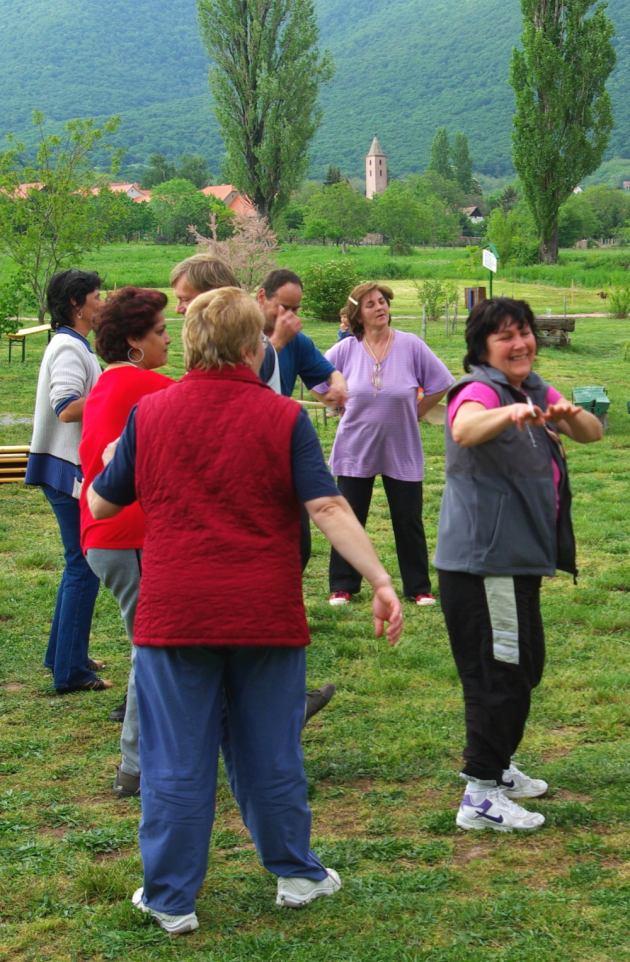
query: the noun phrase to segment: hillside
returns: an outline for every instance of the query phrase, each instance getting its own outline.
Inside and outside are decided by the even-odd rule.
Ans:
[[[441,125],[468,133],[477,170],[497,176],[510,172],[510,126],[514,100],[507,79],[510,54],[520,32],[519,0],[433,0],[432,4],[408,0],[316,0],[323,45],[331,51],[336,64],[336,76],[321,95],[324,119],[312,149],[312,174],[319,177],[331,162],[350,174],[362,174],[364,153],[375,131],[389,156],[391,172],[397,175],[424,168],[435,129]],[[208,59],[198,37],[195,0],[134,0],[109,0],[106,5],[97,0],[0,0],[3,34],[0,56],[0,131],[24,132],[33,109],[41,109],[51,120],[62,121],[70,117],[122,115],[119,143],[126,148],[126,163],[142,163],[153,150],[175,157],[184,152],[203,152],[219,174],[221,142],[211,108],[207,82]],[[618,64],[609,85],[617,121],[608,156],[630,154],[630,6],[626,0],[609,0],[609,13],[616,25]]]

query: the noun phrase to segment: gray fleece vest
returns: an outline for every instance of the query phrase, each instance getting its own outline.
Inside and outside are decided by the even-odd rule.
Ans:
[[[439,569],[481,575],[553,575],[557,567],[576,575],[574,542],[570,514],[570,493],[563,451],[554,431],[535,428],[522,431],[511,425],[493,440],[467,449],[454,442],[447,419],[446,428],[446,483],[441,506],[435,566]],[[486,384],[497,392],[502,406],[525,401],[527,396],[545,411],[548,384],[532,372],[519,390],[511,386],[503,373],[481,364],[449,390],[449,400],[465,385],[474,381]],[[552,458],[561,470],[560,509],[557,513],[552,468]]]

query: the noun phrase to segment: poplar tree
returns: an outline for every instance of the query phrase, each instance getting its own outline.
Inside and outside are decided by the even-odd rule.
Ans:
[[[596,169],[601,162],[613,124],[610,98],[604,86],[616,60],[612,45],[613,25],[605,13],[605,4],[586,0],[520,0],[523,17],[522,49],[513,51],[510,80],[516,97],[513,137],[513,160],[538,231],[540,261],[555,264],[558,254],[558,209],[582,178]]]
[[[431,149],[429,168],[448,180],[453,179],[453,171],[450,162],[450,148],[447,130],[443,126],[437,130],[432,142]]]
[[[472,166],[472,159],[470,155],[468,139],[466,135],[462,133],[456,133],[454,139],[452,151],[453,173],[455,179],[460,188],[466,193],[471,193],[473,189]]]
[[[226,170],[231,181],[250,196],[260,215],[270,218],[286,204],[291,190],[300,183],[306,168],[308,147],[322,116],[316,104],[319,86],[333,75],[329,56],[318,51],[318,31],[313,0],[197,0],[201,34],[213,63],[210,72],[210,84],[214,99],[214,107],[226,149]]]

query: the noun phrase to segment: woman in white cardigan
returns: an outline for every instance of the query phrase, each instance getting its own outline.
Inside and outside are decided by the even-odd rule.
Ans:
[[[88,658],[89,633],[99,582],[88,566],[80,548],[79,504],[82,476],[78,455],[83,407],[87,397],[102,371],[86,337],[95,324],[99,308],[101,281],[97,273],[68,270],[52,276],[47,291],[47,304],[55,334],[45,352],[39,374],[34,417],[34,427],[25,483],[41,487],[56,516],[64,548],[65,565],[58,592],[44,664],[52,671],[55,688],[59,694],[81,690],[100,690],[111,687],[111,683],[95,674],[102,665]]]

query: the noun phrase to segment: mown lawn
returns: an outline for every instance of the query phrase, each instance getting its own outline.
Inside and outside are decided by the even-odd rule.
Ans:
[[[562,250],[559,265],[501,266],[494,282],[494,293],[528,299],[537,312],[607,313],[609,291],[628,284],[630,248],[610,248],[602,250]],[[464,248],[416,248],[412,255],[392,257],[386,247],[350,247],[345,255],[336,246],[289,244],[281,247],[277,256],[278,264],[302,274],[311,266],[343,258],[354,265],[361,278],[400,281],[401,303],[409,314],[420,312],[413,280],[436,279],[456,284],[460,293],[460,310],[464,310],[464,288],[468,286],[489,285],[488,272],[482,268],[480,255],[469,256]],[[194,248],[185,245],[127,244],[111,244],[97,252],[85,256],[81,268],[99,270],[108,289],[130,284],[167,289],[170,270],[175,263],[194,252]],[[0,284],[10,271],[8,258],[0,256]]]
[[[566,575],[546,581],[543,593],[549,657],[520,758],[525,769],[550,781],[550,796],[537,804],[548,820],[542,831],[530,837],[461,833],[453,825],[462,785],[457,776],[463,732],[461,698],[439,610],[406,608],[406,634],[396,650],[372,638],[367,593],[345,611],[327,606],[327,549],[318,533],[304,583],[313,640],[308,656],[310,684],[335,681],[339,694],[305,731],[304,746],[310,784],[315,850],[342,875],[343,891],[298,913],[275,909],[275,881],[261,870],[223,780],[220,792],[210,869],[197,906],[201,928],[195,935],[172,941],[130,907],[129,897],[142,878],[136,842],[139,802],[115,800],[110,793],[120,728],[106,719],[123,692],[128,665],[128,648],[115,604],[104,591],[98,598],[92,652],[107,659],[113,691],[58,698],[40,664],[62,558],[53,516],[39,491],[13,485],[0,485],[0,699],[2,722],[0,733],[0,958],[17,962],[128,960],[235,962],[252,959],[291,962],[474,962],[491,954],[499,962],[610,962],[623,959],[627,941],[627,670],[629,559],[629,328],[624,321],[579,319],[571,348],[542,352],[538,370],[567,394],[574,385],[605,384],[612,400],[609,431],[601,444],[583,447],[569,443],[580,566],[577,586]],[[3,444],[28,440],[29,418],[43,341],[30,341],[25,365],[0,358],[0,435]],[[440,428],[424,426],[428,466],[424,522],[433,548],[443,475],[443,442]],[[397,577],[390,527],[380,487],[368,527],[386,563]],[[458,374],[463,352],[461,332],[448,338],[439,324],[429,326],[428,342]],[[182,374],[179,322],[173,322],[174,342],[168,374]],[[308,330],[323,349],[334,340],[334,328],[309,322]],[[334,425],[317,425],[324,445],[330,447]]]

